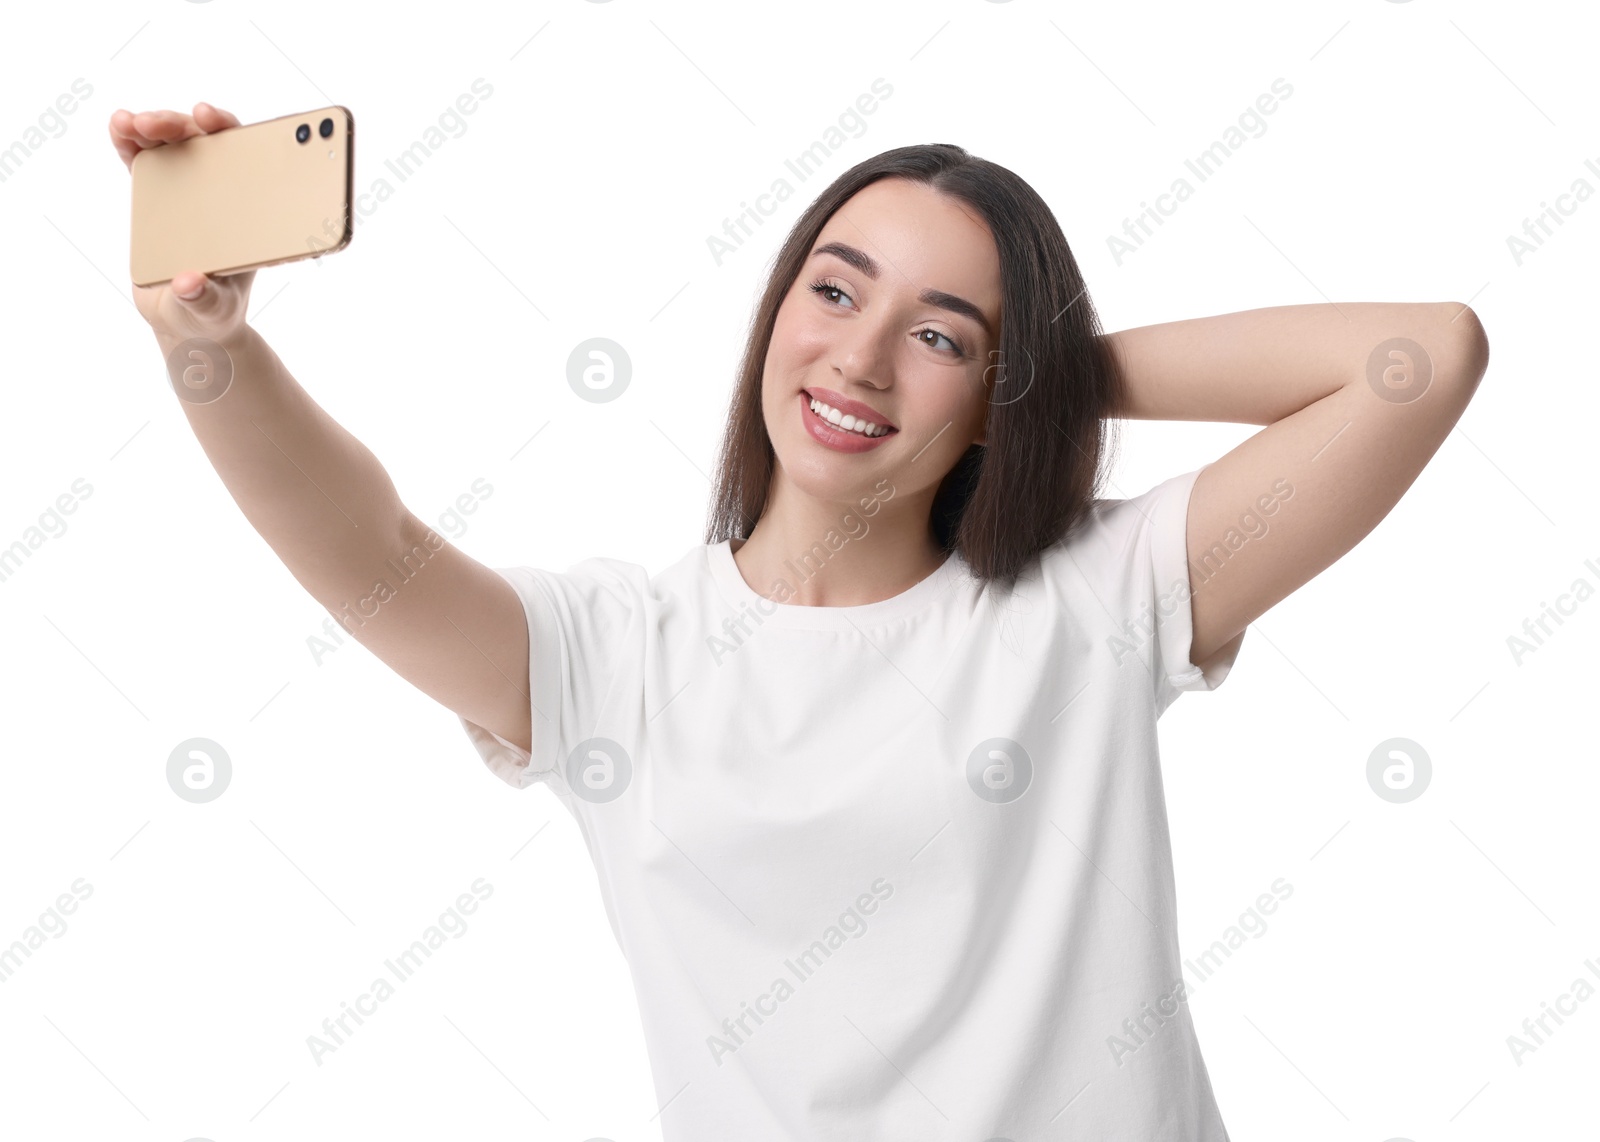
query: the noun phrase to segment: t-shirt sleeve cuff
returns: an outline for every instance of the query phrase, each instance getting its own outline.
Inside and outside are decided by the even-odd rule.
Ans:
[[[527,751],[480,725],[458,715],[458,720],[485,764],[499,778],[518,789],[547,781],[559,787],[562,781],[559,719],[563,684],[561,632],[548,595],[532,568],[494,568],[516,591],[522,602],[529,633],[529,688],[531,711],[532,751]]]
[[[1193,640],[1192,583],[1187,544],[1187,514],[1193,486],[1203,467],[1170,480],[1152,508],[1151,539],[1159,633],[1157,640],[1160,660],[1157,668],[1172,691],[1207,691],[1216,689],[1230,673],[1242,643],[1244,631],[1217,651],[1200,667],[1191,662]]]

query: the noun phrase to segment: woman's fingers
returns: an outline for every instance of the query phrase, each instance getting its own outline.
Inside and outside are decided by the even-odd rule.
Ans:
[[[193,116],[170,110],[131,112],[121,108],[114,112],[109,123],[110,135],[120,157],[129,168],[138,151],[207,133],[241,125],[237,117],[226,111],[205,103],[197,103]]]
[[[111,116],[110,132],[119,154],[129,167],[139,151],[182,139],[202,132],[192,117],[169,111],[145,111],[135,113],[120,109]]]
[[[123,109],[118,109],[112,114],[109,124],[109,134],[118,153],[126,165],[130,165],[136,154],[147,145],[133,126],[133,113]]]
[[[149,141],[161,143],[174,141],[201,132],[192,116],[171,110],[139,111],[133,114],[133,126],[138,134]]]
[[[205,132],[212,133],[231,127],[241,126],[239,119],[231,113],[201,101],[194,106],[194,119]]]

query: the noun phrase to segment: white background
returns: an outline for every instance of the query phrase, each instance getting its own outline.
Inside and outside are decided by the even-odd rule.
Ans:
[[[387,176],[395,193],[362,217],[346,252],[258,273],[249,317],[318,402],[380,457],[413,512],[432,522],[481,476],[494,490],[452,538],[482,563],[560,568],[597,553],[661,569],[702,541],[708,483],[744,331],[768,261],[807,202],[854,162],[908,142],[956,142],[1030,180],[1058,214],[1107,329],[1280,304],[1370,300],[1470,302],[1490,334],[1493,362],[1471,407],[1402,502],[1355,550],[1255,623],[1223,688],[1182,697],[1160,723],[1185,955],[1210,944],[1280,876],[1294,893],[1190,1000],[1217,1099],[1234,1141],[1558,1138],[1593,1129],[1600,998],[1588,1000],[1518,1066],[1506,1040],[1600,962],[1595,876],[1594,652],[1600,601],[1587,601],[1519,666],[1506,640],[1580,578],[1600,584],[1593,498],[1595,200],[1568,199],[1564,225],[1518,265],[1506,240],[1579,179],[1600,187],[1591,12],[1583,6],[1443,2],[1091,6],[1037,3],[254,5],[215,3],[26,5],[6,16],[0,147],[11,147],[80,76],[93,92],[0,186],[7,357],[0,546],[11,544],[79,477],[94,491],[0,588],[6,736],[0,822],[0,947],[18,938],[80,877],[94,892],[0,989],[0,1133],[38,1139],[659,1138],[633,991],[576,825],[546,790],[512,791],[486,770],[451,715],[351,641],[318,663],[306,643],[327,617],[251,529],[197,447],[127,283],[128,176],[106,136],[112,110],[220,105],[251,122],[339,102],[355,113],[358,192]],[[319,1066],[307,1041],[480,876],[494,888],[469,924]],[[1294,93],[1137,253],[1117,264],[1106,242],[1281,77]],[[1253,426],[1133,422],[1105,494],[1128,497],[1222,455]],[[564,378],[571,347],[599,335],[625,346],[635,373],[622,400],[588,405]],[[191,736],[221,742],[235,766],[225,795],[195,806],[167,788],[166,756]],[[1396,735],[1424,745],[1435,775],[1420,799],[1391,805],[1366,785],[1367,753]],[[878,77],[894,92],[807,182],[786,171]],[[494,92],[410,179],[385,172],[479,77]],[[705,239],[781,176],[797,193],[719,267]]]

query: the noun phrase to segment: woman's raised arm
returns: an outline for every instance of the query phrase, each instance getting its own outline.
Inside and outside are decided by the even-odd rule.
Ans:
[[[133,288],[136,304],[156,335],[182,409],[209,461],[245,516],[303,587],[358,640],[403,677],[453,711],[527,750],[531,745],[528,630],[523,606],[513,587],[495,572],[446,543],[403,506],[387,472],[371,452],[316,404],[244,316],[254,271],[214,278],[188,271],[159,286]],[[133,115],[120,109],[111,118],[111,137],[126,165],[140,149],[240,124],[233,115],[201,103],[194,118],[169,111]]]
[[[1109,334],[1127,377],[1128,404],[1119,414],[1130,418],[1227,421],[1267,426],[1204,469],[1193,485],[1187,522],[1193,621],[1192,663],[1202,665],[1264,612],[1332,564],[1370,532],[1399,501],[1461,416],[1487,367],[1490,345],[1476,314],[1466,304],[1447,303],[1342,303],[1273,307],[1147,326]],[[1240,541],[1260,529],[1253,520],[1267,524],[1260,538]]]

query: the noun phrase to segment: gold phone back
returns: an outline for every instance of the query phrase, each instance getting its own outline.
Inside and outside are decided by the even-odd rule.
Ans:
[[[138,152],[132,162],[131,277],[136,286],[159,284],[188,269],[220,276],[344,249],[354,232],[349,206],[353,172],[353,117],[345,107],[333,106],[190,138]],[[310,127],[309,141],[300,144],[294,132],[301,122]],[[325,117],[333,119],[333,134],[322,139],[318,128]]]

